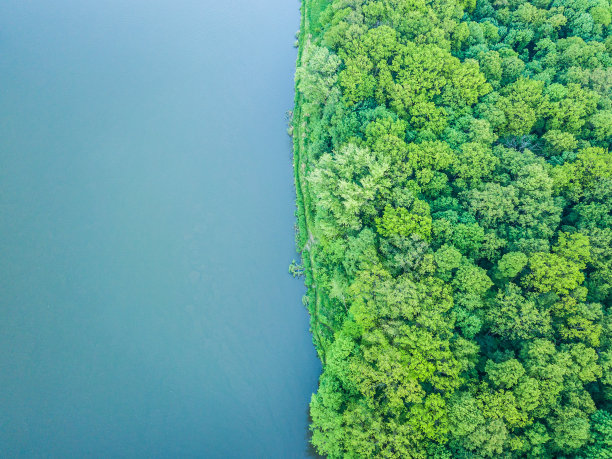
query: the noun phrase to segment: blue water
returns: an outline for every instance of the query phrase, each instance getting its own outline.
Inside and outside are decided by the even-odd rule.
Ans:
[[[294,197],[289,138],[286,134],[285,113],[293,104],[294,35],[299,26],[299,2],[282,0],[173,1],[169,0],[3,0],[0,4],[0,342],[0,457],[303,457],[307,455],[307,406],[320,370],[308,330],[308,316],[300,301],[304,287],[286,273],[294,254]]]

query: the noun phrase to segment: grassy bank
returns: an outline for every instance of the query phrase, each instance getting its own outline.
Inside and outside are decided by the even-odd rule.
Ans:
[[[310,198],[306,177],[310,170],[308,158],[305,153],[307,139],[305,129],[308,122],[302,111],[302,97],[297,88],[296,81],[295,100],[292,122],[293,149],[293,159],[296,193],[297,215],[297,224],[298,230],[296,238],[297,247],[302,256],[307,293],[304,302],[310,314],[310,325],[314,343],[322,363],[325,364],[325,342],[323,328],[331,332],[331,327],[327,325],[320,312],[323,294],[317,287],[317,265],[314,255],[316,248],[317,240],[312,222],[314,217],[314,211]],[[299,44],[296,68],[301,67],[304,49],[311,40],[313,35],[319,27],[318,18],[321,13],[329,3],[327,0],[317,0],[313,1],[301,0],[301,21],[299,35]]]

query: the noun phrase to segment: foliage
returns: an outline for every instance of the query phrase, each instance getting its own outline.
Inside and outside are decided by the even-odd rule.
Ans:
[[[318,391],[311,401],[313,443],[320,453],[333,457],[469,458],[481,457],[612,458],[612,158],[612,41],[610,0],[305,0],[296,83],[297,99],[293,126],[299,211],[300,245],[304,268],[315,341],[324,363]]]

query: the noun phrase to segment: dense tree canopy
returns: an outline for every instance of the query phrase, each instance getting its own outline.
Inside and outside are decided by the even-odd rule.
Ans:
[[[305,302],[311,313],[314,340],[324,364],[318,391],[311,401],[313,445],[328,457],[462,458],[486,457],[579,458],[612,458],[612,109],[612,9],[608,0],[304,0],[296,83],[297,99],[293,125],[300,248],[309,289]]]

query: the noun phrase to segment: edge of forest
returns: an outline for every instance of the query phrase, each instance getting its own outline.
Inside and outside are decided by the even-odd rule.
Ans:
[[[321,319],[319,312],[322,292],[317,288],[316,279],[317,264],[314,258],[313,249],[316,243],[316,238],[313,232],[313,225],[310,224],[313,214],[306,177],[309,167],[307,158],[304,153],[306,137],[304,131],[307,122],[302,115],[302,97],[295,81],[295,102],[291,124],[291,133],[293,141],[293,163],[296,194],[297,218],[296,249],[301,255],[307,291],[303,301],[309,312],[310,318],[310,330],[313,336],[313,341],[321,362],[325,365],[325,350],[319,332],[321,326],[328,326]],[[301,18],[298,39],[298,51],[296,65],[296,69],[301,66],[302,54],[307,43],[311,38],[310,10],[309,0],[301,0],[300,14]],[[329,0],[318,0],[319,11],[323,9],[327,4]]]

